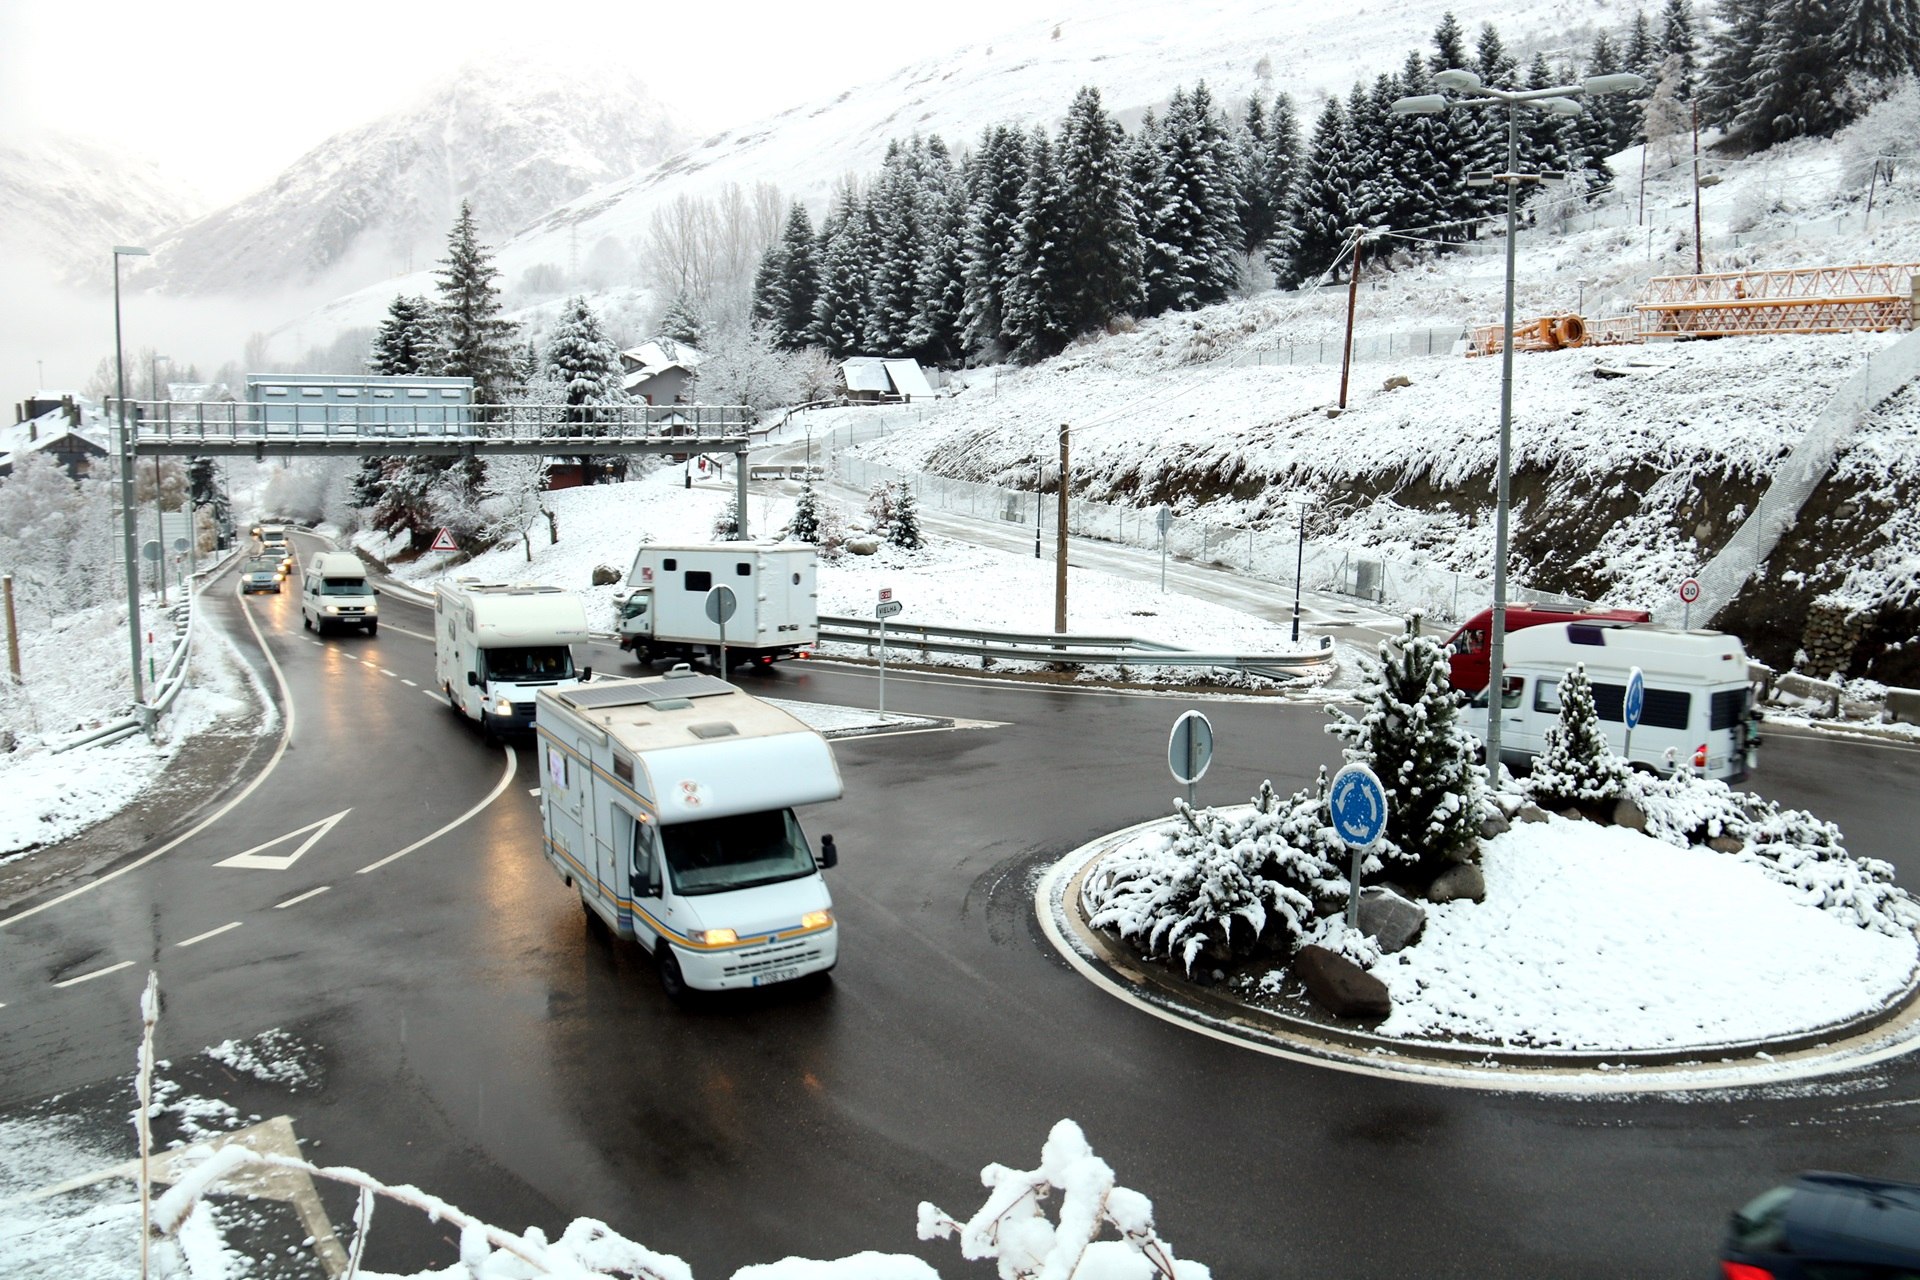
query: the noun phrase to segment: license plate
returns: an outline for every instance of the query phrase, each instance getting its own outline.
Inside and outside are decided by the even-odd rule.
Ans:
[[[771,984],[794,979],[799,977],[801,972],[798,967],[790,967],[762,972],[753,976],[753,985],[758,986]]]

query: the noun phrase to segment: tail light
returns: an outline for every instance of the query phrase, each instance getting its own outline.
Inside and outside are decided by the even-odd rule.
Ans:
[[[1775,1280],[1772,1272],[1763,1267],[1745,1263],[1722,1261],[1720,1265],[1724,1280]]]
[[[1708,762],[1708,748],[1706,744],[1700,744],[1693,755],[1693,767],[1704,770]]]

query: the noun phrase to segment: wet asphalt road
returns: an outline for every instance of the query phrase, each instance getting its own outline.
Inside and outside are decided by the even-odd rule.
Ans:
[[[288,746],[253,792],[199,835],[140,868],[0,930],[0,1114],[127,1074],[137,990],[154,967],[167,997],[160,1052],[182,1060],[219,1041],[280,1027],[319,1047],[312,1081],[289,1094],[228,1078],[241,1109],[289,1111],[312,1156],[418,1185],[510,1229],[593,1216],[713,1277],[792,1254],[832,1258],[866,1249],[919,1253],[950,1275],[985,1274],[949,1244],[914,1241],[915,1204],[925,1198],[964,1218],[981,1203],[980,1165],[1032,1166],[1053,1122],[1073,1117],[1124,1182],[1153,1198],[1162,1234],[1221,1277],[1706,1275],[1725,1211],[1780,1176],[1810,1166],[1914,1176],[1920,1073],[1904,1061],[1802,1090],[1622,1100],[1503,1095],[1345,1074],[1261,1056],[1160,1022],[1086,985],[1040,937],[1031,902],[1037,875],[1087,838],[1167,812],[1166,729],[1191,700],[889,676],[889,709],[996,722],[996,727],[837,742],[847,797],[801,814],[810,834],[834,833],[843,861],[830,878],[843,928],[842,963],[826,990],[769,991],[682,1010],[664,999],[644,954],[587,926],[577,900],[542,861],[530,755],[485,742],[433,692],[429,613],[388,601],[379,636],[307,637],[293,595],[236,598],[223,583],[207,601],[245,654],[254,620],[285,677],[294,717]],[[1773,734],[1756,785],[1767,795],[1841,818],[1851,846],[1920,877],[1914,752]],[[1338,757],[1314,708],[1237,702],[1208,704],[1220,751],[1199,799],[1236,802],[1268,778],[1286,792]],[[871,706],[870,674],[822,662],[784,667],[750,686],[776,696]],[[389,1271],[449,1263],[442,1231],[384,1209],[368,1263]],[[216,865],[302,828],[254,858],[284,857],[338,817],[289,867]],[[609,674],[632,669],[610,650],[591,660]]]

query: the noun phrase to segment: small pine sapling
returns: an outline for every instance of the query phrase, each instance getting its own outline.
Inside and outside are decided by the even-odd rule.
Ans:
[[[1624,793],[1628,780],[1628,764],[1613,753],[1598,720],[1589,679],[1582,663],[1566,674],[1559,687],[1560,706],[1557,720],[1547,728],[1542,752],[1536,760],[1527,787],[1535,802],[1547,809],[1594,808],[1613,803]]]
[[[894,486],[891,504],[891,517],[885,526],[887,542],[906,550],[919,550],[925,545],[918,518],[916,500],[909,484],[903,481]]]

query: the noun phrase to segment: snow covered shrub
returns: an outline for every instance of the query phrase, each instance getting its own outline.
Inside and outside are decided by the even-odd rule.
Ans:
[[[1546,730],[1544,745],[1526,785],[1532,800],[1548,809],[1608,804],[1618,799],[1624,789],[1629,768],[1624,760],[1614,754],[1599,724],[1588,677],[1582,663],[1566,674],[1559,687],[1560,707],[1557,721]]]
[[[1629,775],[1625,792],[1646,814],[1648,834],[1671,844],[1685,846],[1724,837],[1740,842],[1741,848],[1731,855],[1758,867],[1770,878],[1793,889],[1805,905],[1834,914],[1855,925],[1892,936],[1904,936],[1920,929],[1920,906],[1908,891],[1894,884],[1894,869],[1883,860],[1853,856],[1844,849],[1840,828],[1805,811],[1786,809],[1761,797],[1734,791],[1722,782],[1680,773],[1665,778],[1636,773]]]
[[[925,544],[917,513],[917,502],[909,484],[903,481],[895,485],[892,500],[891,516],[885,528],[887,541],[897,547],[907,550],[920,550]]]
[[[1266,782],[1249,809],[1197,811],[1176,799],[1180,823],[1159,848],[1109,855],[1085,880],[1081,897],[1093,927],[1113,930],[1147,958],[1178,964],[1190,975],[1201,958],[1220,963],[1261,952],[1289,957],[1302,943],[1321,909],[1344,901],[1348,885],[1341,869],[1345,852],[1325,822],[1323,777],[1320,791],[1303,791],[1281,802]]]
[[[1208,1280],[1211,1272],[1203,1263],[1177,1260],[1172,1247],[1156,1235],[1150,1199],[1118,1184],[1113,1169],[1093,1152],[1080,1127],[1064,1118],[1051,1129],[1037,1169],[1025,1172],[994,1163],[981,1169],[981,1181],[990,1193],[981,1208],[964,1224],[929,1202],[919,1204],[918,1234],[922,1241],[958,1237],[963,1257],[969,1260],[995,1259],[1001,1280],[1050,1280],[1055,1277],[1128,1278],[1132,1280]],[[1045,1204],[1055,1190],[1061,1191],[1057,1223],[1046,1219]],[[1097,1238],[1108,1228],[1119,1234],[1117,1241]]]
[[[1346,741],[1345,759],[1370,765],[1388,794],[1388,826],[1375,848],[1386,863],[1423,887],[1450,865],[1472,861],[1478,852],[1479,827],[1486,802],[1485,770],[1475,763],[1477,744],[1461,722],[1459,711],[1464,699],[1449,683],[1446,647],[1438,639],[1420,635],[1418,613],[1409,618],[1406,632],[1381,644],[1378,667],[1368,664],[1368,679],[1358,694],[1364,713],[1357,718],[1334,706],[1327,709],[1334,720],[1327,731]]]
[[[737,495],[731,497],[716,517],[713,528],[713,537],[715,541],[729,541],[738,537],[739,525],[739,505]]]
[[[865,510],[870,520],[870,528],[884,534],[892,522],[894,499],[894,485],[887,481],[877,481],[870,488]]]
[[[800,542],[818,544],[820,540],[821,526],[820,511],[821,499],[810,478],[804,480],[788,525],[787,536],[791,539]]]

